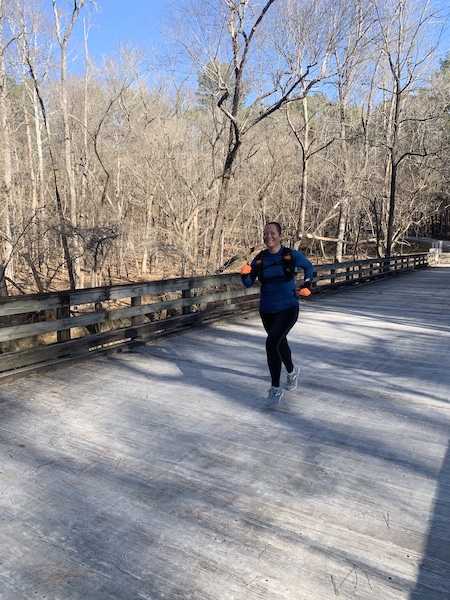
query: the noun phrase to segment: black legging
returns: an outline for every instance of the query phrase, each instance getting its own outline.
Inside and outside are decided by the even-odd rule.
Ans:
[[[299,306],[275,313],[260,312],[263,325],[268,335],[266,341],[267,360],[272,382],[272,386],[279,387],[282,363],[284,364],[288,372],[292,372],[294,366],[292,361],[291,352],[286,336],[297,321],[299,310]]]

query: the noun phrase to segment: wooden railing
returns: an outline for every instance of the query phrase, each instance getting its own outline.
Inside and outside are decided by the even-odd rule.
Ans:
[[[247,289],[242,286],[240,275],[234,274],[173,279],[68,291],[0,298],[0,382],[95,355],[116,350],[159,335],[254,309],[258,306],[259,290],[257,285]],[[313,295],[344,286],[366,283],[384,277],[428,266],[428,254],[417,254],[398,257],[321,265],[315,267]],[[298,287],[303,279],[299,276]]]

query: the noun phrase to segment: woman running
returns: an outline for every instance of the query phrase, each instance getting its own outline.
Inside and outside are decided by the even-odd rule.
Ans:
[[[261,282],[259,310],[263,325],[267,333],[266,345],[267,361],[271,378],[271,384],[265,406],[276,406],[283,395],[283,391],[280,385],[281,369],[283,363],[287,371],[287,379],[286,390],[293,390],[297,388],[299,369],[293,365],[290,347],[287,340],[287,335],[297,321],[299,310],[299,305],[295,285],[295,269],[300,268],[304,270],[305,277],[303,286],[300,291],[300,295],[309,295],[313,279],[313,265],[300,251],[286,249],[282,244],[282,232],[281,225],[276,222],[270,222],[265,226],[263,237],[266,249],[255,257],[250,265],[244,264],[241,270],[242,282],[245,287],[251,287],[258,277]]]

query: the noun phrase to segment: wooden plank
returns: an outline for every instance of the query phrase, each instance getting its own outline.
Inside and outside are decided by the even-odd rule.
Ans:
[[[30,297],[25,297],[17,296],[2,298],[0,300],[0,317],[10,316],[19,314],[39,312],[49,310],[55,310],[61,306],[61,301],[59,295],[52,295],[48,297],[43,297],[43,295],[37,294]]]

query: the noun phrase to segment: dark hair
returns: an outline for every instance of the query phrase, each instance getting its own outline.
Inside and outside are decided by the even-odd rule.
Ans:
[[[270,225],[275,225],[277,229],[279,234],[281,235],[282,233],[282,228],[280,224],[280,223],[273,221],[268,223],[264,226],[266,227]]]

